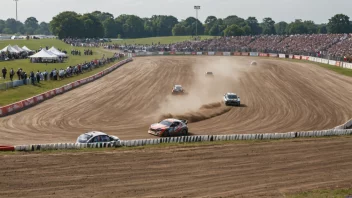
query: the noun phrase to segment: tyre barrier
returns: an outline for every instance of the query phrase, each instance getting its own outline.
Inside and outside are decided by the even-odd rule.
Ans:
[[[343,136],[352,135],[352,129],[330,129],[332,130],[314,131],[291,132],[285,133],[275,133],[253,134],[240,134],[218,135],[183,136],[173,137],[150,139],[124,140],[119,141],[121,142],[107,143],[80,144],[76,143],[59,143],[49,144],[27,145],[22,145],[11,147],[12,146],[2,147],[0,145],[0,151],[39,151],[62,150],[75,150],[93,148],[108,148],[131,147],[137,147],[149,145],[166,144],[180,143],[203,142],[227,141],[254,140],[273,140],[284,139],[303,138],[316,137],[339,136]]]

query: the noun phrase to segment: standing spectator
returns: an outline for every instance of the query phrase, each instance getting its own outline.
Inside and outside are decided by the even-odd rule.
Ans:
[[[11,68],[10,73],[10,80],[13,81],[13,77],[15,73],[14,72],[13,68]]]
[[[38,85],[40,82],[40,74],[39,69],[36,74],[36,78]]]
[[[31,71],[30,74],[31,84],[34,85],[35,83],[35,76],[33,71]]]
[[[45,69],[44,74],[44,80],[47,81],[48,79],[47,80],[48,74],[48,73]]]
[[[19,80],[21,80],[22,72],[20,67],[17,71],[18,79]]]
[[[27,85],[27,73],[23,71],[22,72],[22,77],[21,77],[23,80],[23,84]]]
[[[7,69],[4,67],[2,70],[3,78],[6,79]]]

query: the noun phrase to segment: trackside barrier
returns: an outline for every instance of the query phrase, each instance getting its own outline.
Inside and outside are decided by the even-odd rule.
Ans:
[[[215,56],[213,55],[222,56],[258,56],[262,57],[283,58],[281,59],[286,58],[293,59],[310,61],[320,63],[328,64],[333,65],[338,67],[342,67],[348,69],[352,69],[352,63],[348,63],[339,61],[332,60],[315,57],[301,55],[287,54],[270,53],[250,52],[215,52],[211,51],[207,52],[208,51],[198,52],[175,52],[171,51],[173,52],[155,52],[151,53],[145,52],[139,52],[131,54],[132,57],[140,56],[167,55],[199,55],[206,55]],[[1,115],[1,110],[0,112],[0,117]]]
[[[42,102],[51,98],[69,91],[100,78],[108,74],[114,70],[127,63],[132,61],[132,57],[127,59],[123,60],[98,73],[80,80],[76,81],[55,89],[46,92],[36,96],[8,105],[1,107],[0,108],[0,117],[2,117],[15,113],[19,112],[26,109],[34,106]]]
[[[69,150],[91,148],[107,148],[130,147],[134,147],[150,145],[183,143],[200,142],[225,141],[253,140],[262,140],[285,139],[303,138],[314,137],[337,136],[341,136],[352,135],[352,129],[344,129],[352,126],[352,120],[351,120],[342,125],[329,130],[315,131],[290,132],[286,133],[275,133],[253,134],[240,134],[218,135],[210,135],[188,136],[171,137],[165,138],[148,139],[126,140],[121,140],[120,142],[108,143],[79,144],[75,143],[61,143],[49,144],[27,145],[20,145],[12,147],[8,150],[1,150],[2,147],[0,145],[0,151],[35,151],[58,150]]]

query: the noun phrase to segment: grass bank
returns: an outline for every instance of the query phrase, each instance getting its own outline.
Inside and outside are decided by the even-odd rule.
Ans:
[[[101,48],[91,48],[77,47],[73,47],[59,40],[55,39],[43,39],[39,40],[0,40],[0,47],[1,49],[8,45],[17,45],[21,47],[26,46],[32,50],[37,50],[41,47],[46,47],[47,45],[50,49],[53,46],[60,49],[65,50],[69,53],[74,49],[79,50],[82,52],[81,56],[73,56],[69,54],[68,60],[63,63],[51,63],[47,64],[43,63],[30,63],[29,59],[24,59],[9,61],[4,61],[0,62],[0,68],[6,67],[8,71],[7,77],[4,81],[1,74],[0,80],[0,84],[1,83],[9,81],[9,72],[12,67],[16,71],[21,67],[28,75],[32,71],[36,72],[37,71],[43,71],[45,70],[50,71],[54,69],[66,68],[69,66],[73,66],[84,62],[102,58],[105,53],[105,57],[109,57],[113,55],[113,52],[108,51]],[[89,56],[85,56],[83,53],[84,49],[90,49],[93,51],[93,55]],[[17,75],[15,75],[13,79],[17,79]]]
[[[350,188],[346,188],[342,189],[326,190],[315,190],[306,192],[302,192],[294,194],[286,195],[287,198],[351,198],[352,196],[352,189]]]
[[[180,42],[188,40],[192,39],[191,38],[191,36],[169,36],[165,37],[151,37],[147,38],[129,39],[113,40],[113,43],[117,44],[124,45],[125,43],[129,45],[132,44],[153,44],[151,43],[158,44],[160,41],[160,44],[168,44]],[[214,38],[214,36],[210,36],[204,35],[205,36],[200,36],[202,40],[210,38]]]

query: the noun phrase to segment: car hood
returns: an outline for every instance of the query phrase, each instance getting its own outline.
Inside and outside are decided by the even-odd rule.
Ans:
[[[150,128],[155,129],[164,129],[168,128],[168,126],[158,123],[154,123],[156,124],[152,124]]]

